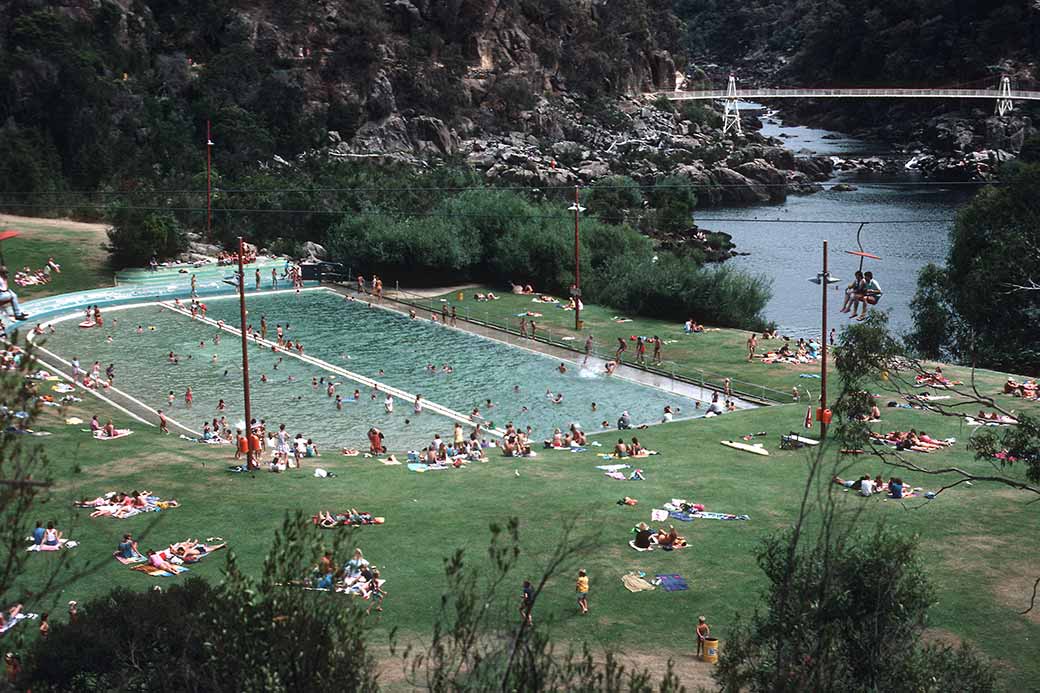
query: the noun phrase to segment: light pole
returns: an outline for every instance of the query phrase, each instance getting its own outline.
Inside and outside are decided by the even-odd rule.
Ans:
[[[808,281],[821,285],[822,297],[822,308],[821,321],[822,325],[821,346],[821,393],[818,419],[821,425],[820,430],[820,441],[824,440],[826,435],[828,422],[826,417],[827,405],[827,359],[828,353],[827,330],[827,292],[829,286],[840,281],[837,277],[832,277],[828,270],[828,240],[823,240],[822,272]]]
[[[242,351],[243,385],[246,431],[247,445],[251,432],[251,404],[248,357],[247,322],[247,314],[245,300],[245,283],[243,262],[244,252],[244,242],[241,235],[238,239],[238,284],[240,304]],[[253,451],[249,450],[247,454],[247,466],[252,466],[253,461]]]
[[[211,150],[214,143],[211,137],[210,121],[207,119],[207,211],[207,243],[212,239],[211,228]]]
[[[573,205],[569,207],[569,211],[574,211],[574,247],[575,279],[574,286],[571,291],[571,295],[575,302],[575,330],[581,331],[582,327],[582,323],[580,318],[581,304],[580,263],[579,222],[580,213],[586,210],[579,204],[580,187],[575,185],[575,201]]]

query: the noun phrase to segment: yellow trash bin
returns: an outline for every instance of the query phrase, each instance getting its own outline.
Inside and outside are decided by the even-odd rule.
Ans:
[[[717,638],[707,638],[704,643],[704,648],[702,656],[703,661],[714,664],[718,662],[718,650],[719,646]]]

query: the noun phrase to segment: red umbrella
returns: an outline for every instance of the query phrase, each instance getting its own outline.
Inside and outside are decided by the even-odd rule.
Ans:
[[[19,236],[21,232],[11,229],[7,229],[0,232],[0,242]],[[2,249],[0,249],[0,264],[5,264],[3,256]]]

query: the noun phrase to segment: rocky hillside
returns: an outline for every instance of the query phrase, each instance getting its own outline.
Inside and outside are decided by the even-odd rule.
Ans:
[[[180,178],[199,171],[207,118],[213,122],[217,170],[232,177],[278,155],[287,159],[325,144],[330,136],[357,154],[370,154],[372,146],[451,156],[460,138],[479,132],[514,129],[540,98],[567,95],[595,101],[674,85],[679,28],[668,0],[311,0],[63,0],[47,4],[26,0],[0,0],[0,155],[4,190],[129,187]]]

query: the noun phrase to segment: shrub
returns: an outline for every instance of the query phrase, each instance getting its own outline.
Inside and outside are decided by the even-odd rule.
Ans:
[[[188,245],[180,224],[171,212],[163,211],[151,211],[136,209],[121,202],[113,205],[106,211],[111,227],[108,231],[109,244],[108,248],[113,264],[118,267],[141,266],[153,255],[161,260],[168,259],[184,251]]]
[[[618,224],[626,218],[628,211],[641,209],[643,201],[643,196],[638,184],[631,177],[620,175],[602,178],[596,181],[590,188],[585,201],[589,213],[613,224]]]

